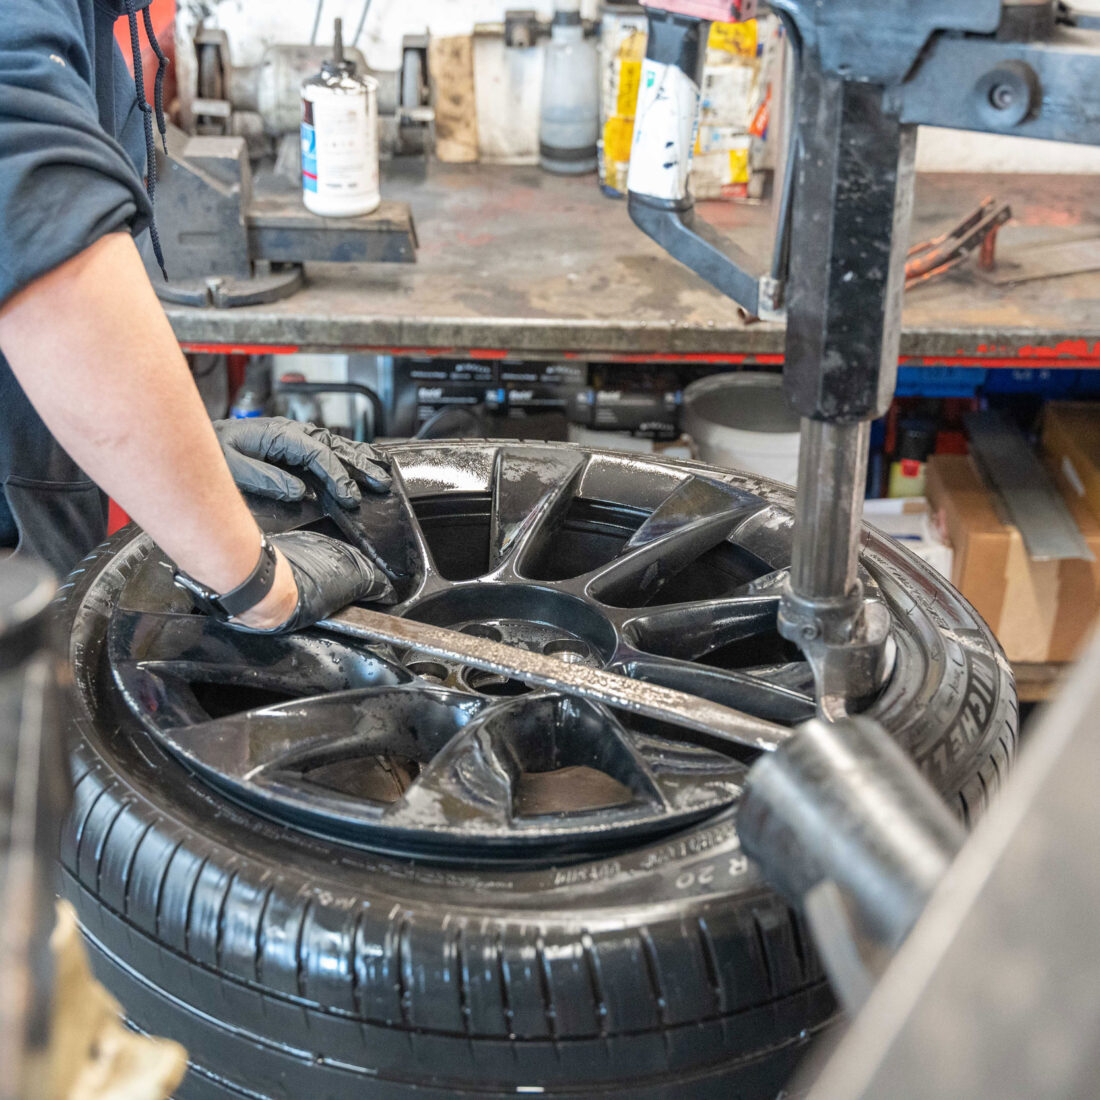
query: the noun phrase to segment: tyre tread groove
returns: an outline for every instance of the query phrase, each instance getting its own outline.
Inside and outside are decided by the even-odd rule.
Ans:
[[[535,942],[536,968],[545,1017],[550,1037],[556,1046],[558,1041],[557,1024],[557,1010],[554,1002],[552,990],[549,963],[546,955],[544,938],[540,932],[537,936]]]
[[[307,969],[304,948],[306,928],[314,902],[312,898],[305,902],[299,921],[299,925],[295,941],[295,960],[296,986],[299,996],[304,999],[309,999],[306,989],[307,983]]]
[[[196,894],[210,856],[205,854],[201,859],[196,873],[189,889],[188,893],[184,924],[184,951],[190,957],[194,958],[191,948],[191,932]]]
[[[268,883],[257,919],[254,946],[254,971],[256,983],[263,984],[264,961],[266,946],[266,918],[268,910],[274,891],[275,883]]]
[[[714,1000],[717,1014],[721,1016],[726,1013],[727,1000],[725,988],[720,977],[720,970],[717,954],[712,935],[704,915],[699,915],[697,919],[698,937],[706,975]]]
[[[963,822],[968,830],[972,827],[973,823],[969,804],[967,800],[964,792],[960,791],[957,797],[962,809]]]
[[[591,933],[586,930],[582,933],[581,942],[589,980],[591,985],[599,1037],[606,1040],[609,1034],[609,1010],[598,953]]]
[[[161,933],[161,916],[164,890],[169,870],[174,859],[184,842],[182,837],[175,842],[169,855],[162,865],[158,879],[154,905],[154,933],[159,940]]]
[[[514,1025],[515,1019],[509,985],[509,968],[506,960],[503,942],[503,933],[499,928],[494,935],[494,951],[496,956],[497,970],[503,1017],[507,1036],[514,1043],[516,1036]]]
[[[790,928],[793,951],[798,965],[798,973],[801,980],[805,981],[808,967],[808,955],[803,938],[800,921],[796,913],[792,909],[787,909],[787,916]]]
[[[214,952],[215,964],[218,969],[223,969],[223,956],[228,903],[233,886],[238,876],[238,870],[232,870],[227,866],[226,870],[230,872],[225,884],[216,919]]]
[[[76,843],[73,850],[76,867],[72,869],[79,873],[80,866],[90,819],[98,803],[108,792],[110,784],[105,784],[94,796],[85,810],[77,828]]]
[[[455,930],[453,938],[454,963],[457,977],[457,986],[460,1014],[462,1019],[464,1031],[468,1039],[472,1039],[473,1035],[471,1016],[469,978],[466,961],[464,943],[464,930],[459,924]]]
[[[158,816],[145,825],[133,846],[123,874],[123,913],[129,917],[130,911],[130,893],[134,870],[139,852],[143,843],[154,827],[160,824],[161,820]]]
[[[777,992],[775,986],[771,956],[768,946],[767,939],[758,910],[754,908],[752,912],[752,922],[756,943],[760,958],[769,999],[775,998]]]
[[[647,925],[641,925],[638,930],[639,941],[641,945],[645,971],[652,994],[658,1020],[663,1028],[668,1026],[667,1014],[668,1004],[662,986],[656,947],[651,931]]]
[[[98,897],[102,895],[101,881],[103,864],[107,855],[112,831],[120,818],[125,814],[129,806],[129,802],[121,799],[119,804],[100,837],[97,846],[95,879],[96,883],[95,892]]]
[[[359,971],[359,956],[358,947],[364,914],[361,908],[357,913],[351,929],[349,956],[349,973],[351,985],[351,1002],[357,1017],[364,1017],[361,982]]]
[[[406,940],[409,924],[408,915],[402,912],[396,924],[394,943],[395,990],[397,994],[400,1016],[404,1027],[411,1028],[411,993],[407,988],[405,977],[405,969],[408,947]]]

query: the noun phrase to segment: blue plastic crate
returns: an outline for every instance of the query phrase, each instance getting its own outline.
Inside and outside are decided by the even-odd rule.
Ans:
[[[927,367],[901,366],[898,374],[897,397],[966,398],[975,396],[986,381],[987,375],[998,373],[984,368],[962,367]]]

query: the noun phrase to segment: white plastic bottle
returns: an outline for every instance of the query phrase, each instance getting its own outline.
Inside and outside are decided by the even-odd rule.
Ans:
[[[356,75],[354,63],[344,57],[340,19],[336,19],[333,60],[325,62],[320,73],[303,84],[301,133],[303,202],[310,211],[323,216],[355,216],[373,212],[380,204],[377,102],[377,81],[366,75]]]
[[[558,0],[551,28],[551,37],[547,47],[542,89],[540,121],[540,164],[545,170],[560,174],[581,174],[595,171],[597,164],[597,143],[599,120],[598,100],[599,96],[597,49],[595,39],[585,36],[580,10],[580,0]]]

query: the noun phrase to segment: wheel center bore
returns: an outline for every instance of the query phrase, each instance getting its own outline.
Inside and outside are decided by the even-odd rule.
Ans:
[[[596,608],[573,596],[543,586],[520,584],[472,584],[430,597],[409,608],[406,616],[512,646],[552,656],[568,663],[602,668],[614,652],[617,640],[614,628]],[[496,697],[524,694],[531,689],[520,680],[407,650],[398,655],[409,670],[431,682]]]

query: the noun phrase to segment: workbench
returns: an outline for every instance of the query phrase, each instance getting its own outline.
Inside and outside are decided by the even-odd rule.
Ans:
[[[310,265],[307,286],[289,299],[270,305],[223,310],[167,306],[168,317],[185,350],[218,352],[362,352],[491,358],[569,359],[629,362],[699,362],[726,365],[782,362],[783,325],[743,319],[736,306],[653,244],[630,222],[624,203],[601,195],[593,177],[563,179],[530,167],[458,166],[409,159],[385,165],[383,194],[411,203],[420,245],[416,264]],[[901,351],[903,364],[924,366],[1021,367],[1100,367],[1100,271],[1003,287],[984,282],[971,260],[964,269],[907,292]],[[1016,220],[1001,232],[997,253],[1005,263],[1022,246],[1100,235],[1095,178],[1083,176],[950,174],[919,177],[912,240],[923,240],[953,225],[989,194],[1010,203]],[[768,253],[771,228],[766,206],[707,201],[697,207],[703,216],[751,250]]]

